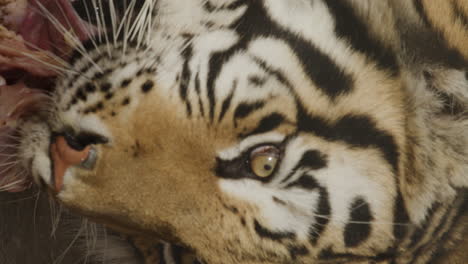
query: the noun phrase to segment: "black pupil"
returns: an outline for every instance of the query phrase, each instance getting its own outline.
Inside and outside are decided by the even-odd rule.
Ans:
[[[264,165],[264,169],[268,171],[272,169],[273,168],[269,165]]]

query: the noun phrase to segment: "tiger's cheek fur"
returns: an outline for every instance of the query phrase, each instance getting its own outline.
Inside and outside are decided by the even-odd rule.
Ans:
[[[73,177],[66,178],[64,190],[57,196],[65,205],[121,231],[145,237],[162,237],[168,241],[190,245],[205,259],[210,259],[217,263],[222,263],[226,254],[225,250],[233,250],[231,263],[259,258],[248,253],[251,249],[260,245],[260,241],[252,242],[252,235],[245,221],[238,219],[246,210],[230,210],[228,199],[219,189],[216,183],[218,179],[214,174],[215,146],[231,146],[235,140],[234,136],[222,129],[218,132],[210,130],[196,122],[185,119],[178,111],[172,111],[175,106],[170,98],[160,97],[160,92],[156,86],[153,92],[138,100],[133,100],[127,108],[122,108],[116,116],[104,122],[113,138],[109,146],[98,146],[99,159],[95,169],[91,172],[77,169],[73,169]],[[275,248],[265,245],[273,253]],[[265,256],[274,260],[273,256]],[[215,248],[211,245],[220,245]]]

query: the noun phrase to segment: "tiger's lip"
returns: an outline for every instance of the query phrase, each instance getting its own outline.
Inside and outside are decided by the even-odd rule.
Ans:
[[[51,179],[51,188],[58,194],[63,188],[65,172],[70,167],[78,165],[84,162],[90,154],[91,146],[87,146],[82,150],[76,150],[69,146],[66,140],[63,136],[57,136],[53,141],[50,146],[50,156],[52,164]]]

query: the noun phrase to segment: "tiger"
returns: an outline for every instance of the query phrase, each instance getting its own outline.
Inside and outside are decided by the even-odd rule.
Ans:
[[[141,263],[264,264],[268,263],[389,264],[468,263],[468,1],[464,0],[287,0],[161,0],[131,1],[119,23],[111,0],[108,7],[97,9],[96,23],[109,29],[78,47],[68,61],[70,68],[58,77],[46,108],[25,119],[21,126],[19,155],[22,166],[32,175],[36,183],[67,208],[129,237],[128,241],[142,252]],[[132,11],[137,2],[141,4],[139,11]]]

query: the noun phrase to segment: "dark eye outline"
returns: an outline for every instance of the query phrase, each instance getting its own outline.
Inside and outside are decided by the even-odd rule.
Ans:
[[[109,139],[91,132],[84,131],[76,133],[71,129],[67,127],[61,132],[53,132],[51,135],[51,142],[55,142],[57,137],[63,137],[69,147],[76,151],[83,151],[86,147],[90,146],[89,150],[88,155],[80,164],[77,164],[78,167],[89,170],[93,169],[95,165],[98,158],[98,150],[92,145],[101,144],[105,144],[109,142]]]
[[[102,136],[97,135],[93,133],[85,132],[81,132],[77,134],[73,134],[69,132],[65,132],[63,133],[58,133],[57,136],[63,136],[65,139],[68,145],[75,150],[80,151],[82,151],[85,147],[89,145],[102,144],[108,143],[109,141],[108,139]]]

